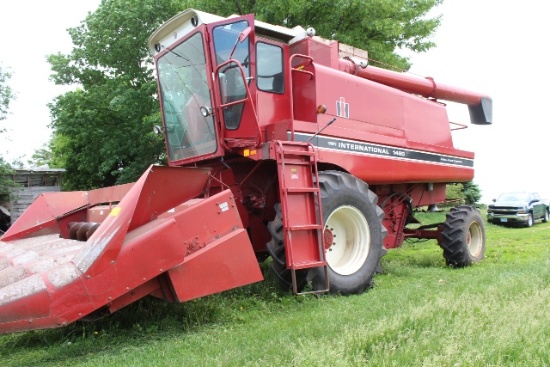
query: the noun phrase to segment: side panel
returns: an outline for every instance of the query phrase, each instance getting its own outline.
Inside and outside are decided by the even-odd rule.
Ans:
[[[255,256],[251,248],[246,231],[242,229],[230,234],[187,257],[182,265],[168,271],[168,275],[178,302],[182,302],[234,288],[262,280],[263,278]]]
[[[312,138],[312,134],[296,133],[294,138],[298,141],[306,141],[310,139],[311,143],[319,148],[319,163],[326,163],[335,164],[343,168],[355,176],[371,184],[390,184],[424,182],[457,182],[470,181],[474,176],[473,163],[473,153],[469,158],[409,149],[387,145],[363,142],[359,140],[346,139],[319,135]]]
[[[474,174],[473,163],[474,153],[454,149],[447,113],[444,105],[367,80],[316,64],[315,71],[316,102],[327,106],[326,114],[317,115],[317,124],[306,121],[294,121],[294,141],[309,141],[319,149],[319,163],[328,163],[337,165],[370,184],[391,184],[425,182],[460,182],[472,180]]]
[[[392,137],[405,139],[397,146],[412,147],[414,143],[423,143],[422,150],[439,151],[438,147],[453,148],[450,127],[445,107],[440,104],[364,79],[322,66],[316,65],[316,79],[317,103],[327,105],[326,115],[337,118],[336,122],[324,132],[328,134],[338,129],[337,136],[390,144],[385,137]],[[377,140],[362,134],[369,133],[378,135]],[[416,144],[416,149],[421,148]]]

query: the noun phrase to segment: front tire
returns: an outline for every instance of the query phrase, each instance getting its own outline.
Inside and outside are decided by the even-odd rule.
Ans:
[[[457,267],[462,267],[469,266],[473,263],[480,261],[484,257],[485,249],[485,231],[482,219],[478,210],[471,206],[460,206],[452,208],[448,214],[441,233],[441,238],[440,245],[443,250],[443,255],[448,266]]]
[[[532,227],[534,223],[533,213],[529,213],[528,220],[526,224],[526,227]]]
[[[322,207],[325,224],[325,230],[331,231],[335,240],[327,251],[326,256],[330,288],[330,293],[347,295],[361,293],[373,286],[374,274],[381,270],[380,261],[387,251],[383,245],[383,240],[388,232],[382,224],[384,213],[377,205],[378,198],[368,187],[366,183],[349,174],[336,171],[325,171],[319,174]],[[325,284],[325,274],[322,268],[315,268],[310,270],[313,289],[322,289]]]
[[[380,269],[380,260],[387,251],[383,245],[383,240],[387,232],[382,224],[383,212],[377,205],[377,196],[369,190],[367,184],[351,175],[337,171],[324,171],[319,174],[319,183],[321,195],[322,210],[325,224],[325,238],[332,237],[332,244],[325,253],[328,269],[330,293],[344,295],[362,293],[368,288],[372,287],[374,274]],[[267,244],[268,251],[272,256],[271,270],[276,274],[280,284],[287,290],[291,287],[289,271],[286,267],[284,247],[282,239],[282,222],[280,218],[280,209],[276,206],[277,216],[274,221],[269,223],[268,227],[272,235],[272,240]],[[326,288],[325,273],[323,267],[319,267],[297,272],[298,291],[306,285],[306,281],[310,281],[314,291],[320,291]]]
[[[267,244],[267,250],[271,257],[270,270],[274,274],[281,289],[288,291],[292,289],[292,277],[291,270],[286,267],[286,255],[284,242],[284,238],[282,214],[280,203],[276,203],[275,206],[276,215],[273,221],[268,223],[268,230],[271,236],[271,240]],[[305,287],[307,280],[306,281],[307,271],[303,270],[296,270],[297,290],[300,291]]]

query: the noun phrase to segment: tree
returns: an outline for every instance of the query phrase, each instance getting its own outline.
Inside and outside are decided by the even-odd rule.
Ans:
[[[15,98],[13,91],[7,83],[12,74],[2,68],[0,64],[0,121],[5,120],[9,109],[9,105],[11,101]]]
[[[162,22],[177,13],[180,7],[174,5],[172,1],[106,0],[76,28],[68,29],[74,45],[71,55],[51,54],[48,58],[54,72],[53,79],[57,84],[80,84],[80,88],[58,97],[49,106],[53,120],[51,126],[54,137],[50,144],[52,155],[50,163],[51,167],[62,167],[66,169],[64,189],[87,189],[129,182],[135,180],[150,164],[162,161],[163,140],[153,133],[152,126],[160,122],[159,106],[155,96],[157,89],[153,74],[152,60],[147,51],[147,38]]]
[[[35,150],[35,151],[31,157],[27,162],[31,167],[34,167],[49,166],[53,159],[51,150],[49,149],[48,145],[44,144],[41,148]]]
[[[481,198],[481,192],[479,186],[472,181],[468,181],[470,182],[464,182],[462,185],[463,189],[462,189],[464,197],[465,203],[465,204],[478,206],[480,204],[478,203]]]
[[[190,3],[197,8],[215,14],[224,15],[254,13],[257,19],[273,24],[281,25],[291,28],[296,26],[311,27],[315,28],[317,35],[327,39],[336,39],[343,43],[369,51],[370,63],[377,63],[381,66],[399,70],[407,70],[411,67],[408,58],[397,55],[396,50],[405,49],[417,52],[425,52],[436,45],[429,40],[440,24],[440,17],[428,17],[429,10],[441,4],[445,0],[381,0],[375,1],[353,0],[247,0],[238,1],[197,0]]]
[[[13,172],[11,166],[0,156],[0,205],[5,202],[9,201],[10,196],[10,188],[15,187],[15,183],[11,179],[9,175]]]
[[[401,69],[409,68],[408,61],[394,52],[401,47],[421,52],[433,47],[429,37],[439,25],[439,18],[423,19],[428,11],[444,0],[380,0],[372,3],[359,0],[270,0],[217,1],[209,0],[103,0],[95,12],[89,14],[79,27],[68,29],[75,47],[69,55],[55,54],[48,57],[54,73],[51,78],[58,84],[78,84],[80,88],[58,97],[49,105],[52,117],[51,127],[54,137],[50,144],[51,154],[50,167],[65,167],[64,189],[86,189],[128,182],[137,179],[147,166],[153,163],[164,162],[163,141],[152,132],[152,125],[160,123],[159,105],[156,96],[157,89],[153,73],[152,60],[147,50],[147,38],[160,24],[183,9],[190,7],[221,15],[256,13],[257,19],[290,27],[298,25],[315,27],[319,35],[328,38],[338,38],[341,42],[369,50],[372,57]]]
[[[468,181],[470,182],[448,184],[447,187],[446,199],[453,202],[453,206],[459,204],[473,205],[480,208],[479,200],[481,199],[481,192],[479,186],[472,181]]]
[[[9,104],[15,97],[13,91],[7,83],[11,75],[8,71],[3,70],[0,65],[0,121],[5,120],[9,110]],[[11,166],[0,156],[0,204],[3,202],[8,200],[10,195],[10,188],[15,185],[8,175],[12,172]]]

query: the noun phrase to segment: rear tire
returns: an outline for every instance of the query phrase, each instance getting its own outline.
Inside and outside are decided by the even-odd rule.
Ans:
[[[333,244],[326,253],[330,289],[330,293],[344,295],[362,293],[368,288],[372,287],[374,274],[380,271],[380,260],[387,251],[383,245],[383,240],[387,232],[381,223],[385,213],[377,206],[377,196],[369,190],[367,184],[351,175],[336,171],[324,171],[319,174],[322,208],[325,225],[325,229],[329,229],[334,238]],[[266,247],[273,258],[271,268],[284,288],[289,289],[292,285],[289,271],[286,267],[286,263],[282,233],[282,222],[280,218],[280,206],[276,206],[277,215],[274,221],[269,223],[268,227],[273,237]],[[296,272],[299,291],[307,284],[306,280],[311,282],[313,290],[323,290],[326,286],[324,269],[320,267]]]
[[[473,263],[480,261],[484,257],[485,249],[485,231],[482,219],[478,210],[471,206],[459,206],[451,209],[448,214],[441,233],[441,240],[440,245],[443,250],[443,255],[448,266],[457,267],[462,267],[469,266]]]
[[[543,223],[547,223],[549,220],[549,213],[548,209],[544,209],[546,210],[544,212]]]

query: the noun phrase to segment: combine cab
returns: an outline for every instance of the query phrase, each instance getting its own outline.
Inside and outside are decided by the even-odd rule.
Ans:
[[[400,247],[406,238],[436,238],[448,265],[462,268],[482,259],[485,249],[484,227],[479,212],[470,205],[451,209],[445,223],[412,229],[414,208],[443,203],[447,183],[470,181],[473,177],[474,153],[454,148],[444,100],[467,104],[473,124],[491,124],[491,99],[484,95],[367,65],[367,52],[314,36],[301,28],[289,29],[255,21],[252,15],[224,18],[189,9],[166,22],[149,38],[149,49],[155,57],[163,123],[157,130],[164,134],[170,167],[151,166],[136,183],[84,192],[44,193],[0,239],[0,333],[59,327],[78,320],[88,320],[113,312],[147,295],[173,302],[182,302],[263,280],[258,263],[266,260],[282,286],[297,294],[311,292],[349,294],[360,293],[371,287],[386,249]]]

